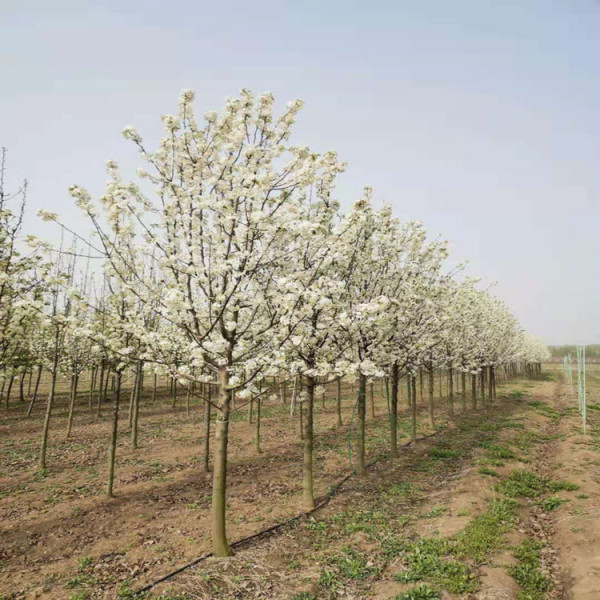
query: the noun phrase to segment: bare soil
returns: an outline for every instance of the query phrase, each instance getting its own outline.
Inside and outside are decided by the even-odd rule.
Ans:
[[[569,389],[556,369],[551,380],[509,382],[501,385],[497,402],[461,416],[459,400],[454,423],[445,420],[445,399],[436,399],[439,432],[403,449],[399,460],[391,461],[386,455],[388,440],[387,408],[382,388],[375,385],[375,418],[369,406],[368,460],[378,459],[364,479],[352,477],[320,512],[239,549],[231,559],[209,559],[153,588],[150,597],[299,600],[344,598],[392,600],[414,589],[418,581],[404,581],[411,548],[427,540],[455,540],[496,502],[504,497],[498,485],[516,470],[525,469],[544,479],[570,481],[580,489],[552,493],[564,502],[550,511],[538,498],[519,498],[514,520],[486,560],[465,556],[461,560],[468,572],[469,590],[453,593],[433,579],[422,579],[444,599],[469,598],[485,600],[518,599],[523,590],[513,576],[515,547],[530,538],[541,542],[539,571],[551,584],[540,598],[584,600],[600,598],[600,406],[596,409],[592,400],[600,390],[600,370],[588,376],[589,403],[587,436],[581,435],[581,421]],[[0,599],[56,598],[77,600],[132,597],[132,592],[209,551],[211,475],[202,472],[202,407],[192,401],[189,417],[181,394],[175,411],[165,388],[153,404],[148,389],[143,399],[139,450],[130,450],[127,428],[127,394],[123,403],[114,500],[103,496],[110,406],[99,421],[87,407],[87,393],[81,393],[72,438],[66,441],[66,398],[60,398],[52,425],[47,475],[35,474],[43,405],[41,401],[31,420],[24,417],[25,408],[16,399],[0,421]],[[228,533],[232,542],[301,513],[301,446],[298,415],[289,417],[289,408],[272,399],[263,406],[260,455],[256,451],[254,423],[249,425],[245,408],[232,419],[228,484]],[[352,386],[344,384],[343,427],[336,427],[335,386],[327,388],[325,407],[316,402],[316,487],[319,498],[350,471],[348,444],[354,404]],[[400,442],[409,442],[405,400],[401,402]],[[499,460],[490,458],[495,448],[511,449],[515,456]],[[430,435],[425,414],[419,415],[419,436]]]

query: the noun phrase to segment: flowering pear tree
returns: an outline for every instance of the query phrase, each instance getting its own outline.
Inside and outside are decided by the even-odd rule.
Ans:
[[[267,93],[255,98],[245,89],[238,98],[228,98],[222,113],[208,112],[201,126],[193,114],[193,92],[185,91],[181,94],[178,115],[162,117],[166,132],[156,152],[147,151],[140,136],[131,126],[124,130],[125,137],[136,143],[147,168],[138,173],[154,187],[155,199],[146,198],[137,185],[123,182],[114,163],[108,166],[111,179],[101,200],[104,220],[83,188],[74,186],[71,191],[80,207],[87,213],[103,243],[102,250],[115,274],[141,302],[141,311],[153,312],[184,334],[186,364],[168,366],[178,380],[188,384],[196,373],[209,370],[213,375],[202,380],[218,389],[212,401],[217,411],[215,461],[213,475],[213,545],[216,556],[229,554],[225,526],[225,505],[228,429],[234,390],[242,388],[253,392],[259,374],[269,365],[274,354],[273,337],[281,316],[273,278],[301,241],[305,228],[299,208],[311,187],[325,196],[340,166],[334,153],[315,154],[305,147],[290,145],[288,141],[301,102],[291,102],[280,117],[273,116],[273,96]],[[147,347],[146,358],[163,364],[168,354],[155,332],[139,332],[139,338]],[[112,243],[106,228],[113,228],[126,215],[134,223],[125,245]],[[138,262],[140,257],[152,257],[157,275],[151,278]]]

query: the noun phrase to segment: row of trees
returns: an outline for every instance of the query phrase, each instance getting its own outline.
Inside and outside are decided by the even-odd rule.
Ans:
[[[55,247],[30,239],[33,250],[23,259],[14,250],[23,212],[11,213],[2,195],[3,220],[1,313],[2,325],[1,367],[5,383],[34,367],[51,375],[39,464],[46,469],[46,448],[58,374],[63,372],[71,378],[69,430],[70,435],[78,377],[90,369],[103,395],[107,391],[109,375],[114,381],[108,492],[111,496],[123,377],[134,377],[130,421],[136,431],[143,374],[170,376],[190,395],[216,411],[213,466],[213,543],[215,555],[228,555],[225,508],[230,413],[273,393],[280,382],[291,382],[294,400],[304,406],[303,465],[303,496],[307,510],[314,506],[313,467],[313,411],[316,387],[346,377],[356,380],[356,473],[365,475],[365,433],[367,384],[375,377],[384,378],[390,394],[390,456],[398,456],[397,427],[399,383],[404,377],[410,393],[413,436],[416,432],[416,376],[428,378],[429,416],[433,424],[433,372],[442,369],[448,373],[448,414],[454,416],[455,377],[460,377],[463,391],[471,384],[471,402],[475,409],[479,390],[494,396],[496,373],[547,359],[544,345],[526,336],[505,305],[470,278],[457,278],[460,268],[448,269],[446,242],[429,240],[419,222],[401,223],[387,206],[375,209],[370,189],[344,213],[333,195],[335,179],[345,169],[334,152],[317,153],[290,143],[290,132],[302,103],[293,101],[276,117],[270,93],[254,97],[245,89],[238,98],[229,98],[220,114],[208,112],[202,124],[194,117],[192,91],[182,92],[177,115],[162,117],[166,133],[155,151],[148,150],[134,127],[126,127],[123,135],[137,145],[144,164],[139,185],[123,179],[115,162],[106,164],[109,178],[104,195],[96,203],[80,185],[69,190],[89,221],[94,234],[90,238],[71,232],[77,243]],[[41,216],[68,231],[58,215],[41,210]]]

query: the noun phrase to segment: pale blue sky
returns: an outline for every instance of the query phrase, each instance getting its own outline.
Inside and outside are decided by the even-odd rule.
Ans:
[[[364,184],[373,186],[376,200],[392,203],[399,217],[423,220],[431,234],[449,238],[455,260],[470,260],[469,272],[499,283],[495,291],[509,303],[526,328],[549,342],[600,343],[600,2],[593,0],[458,0],[283,2],[258,0],[109,2],[4,0],[0,6],[0,144],[9,147],[11,176],[30,179],[29,231],[51,238],[52,228],[34,218],[40,206],[62,213],[73,226],[84,228],[65,189],[76,182],[100,193],[105,179],[104,161],[112,157],[127,167],[137,165],[134,149],[119,136],[123,125],[134,124],[147,139],[156,139],[160,131],[159,115],[174,112],[180,88],[196,89],[198,109],[219,108],[223,98],[246,87],[256,92],[271,90],[282,103],[297,96],[307,102],[295,130],[295,139],[318,150],[335,149],[350,165],[338,184],[338,196],[345,206],[358,196]]]

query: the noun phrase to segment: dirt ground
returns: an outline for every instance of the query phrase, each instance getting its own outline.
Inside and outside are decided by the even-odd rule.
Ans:
[[[230,560],[209,559],[152,589],[151,598],[263,598],[303,600],[335,598],[414,599],[426,598],[539,599],[569,598],[574,600],[600,598],[600,527],[596,518],[600,496],[600,404],[596,410],[600,388],[600,371],[588,377],[588,432],[583,438],[576,403],[556,367],[541,381],[516,380],[500,386],[498,402],[458,417],[452,425],[443,422],[444,402],[438,399],[439,432],[404,449],[398,461],[387,460],[387,410],[380,386],[375,384],[375,418],[369,416],[369,459],[381,458],[363,479],[351,478],[328,504],[311,518],[240,548]],[[122,598],[210,550],[210,478],[202,472],[202,408],[194,403],[187,417],[183,397],[174,411],[166,390],[155,403],[144,397],[138,450],[130,450],[124,403],[114,500],[103,497],[109,406],[99,421],[89,412],[85,393],[77,412],[72,439],[65,440],[65,400],[60,401],[52,429],[47,475],[35,474],[42,407],[28,420],[17,400],[0,421],[2,439],[0,473],[0,598]],[[255,450],[254,425],[248,424],[245,408],[233,419],[229,475],[228,535],[234,541],[301,513],[301,450],[297,422],[277,400],[263,407],[260,454]],[[320,498],[349,471],[348,436],[353,404],[351,386],[344,385],[343,427],[337,428],[333,385],[327,390],[325,408],[317,401],[316,488]],[[513,472],[526,470],[541,485],[535,496],[514,496]],[[539,545],[524,560],[518,550],[528,539]],[[408,419],[401,418],[400,441],[408,442]],[[497,519],[494,510],[506,503],[508,514]],[[430,434],[423,414],[419,436]],[[557,481],[569,481],[569,489],[553,489]]]

